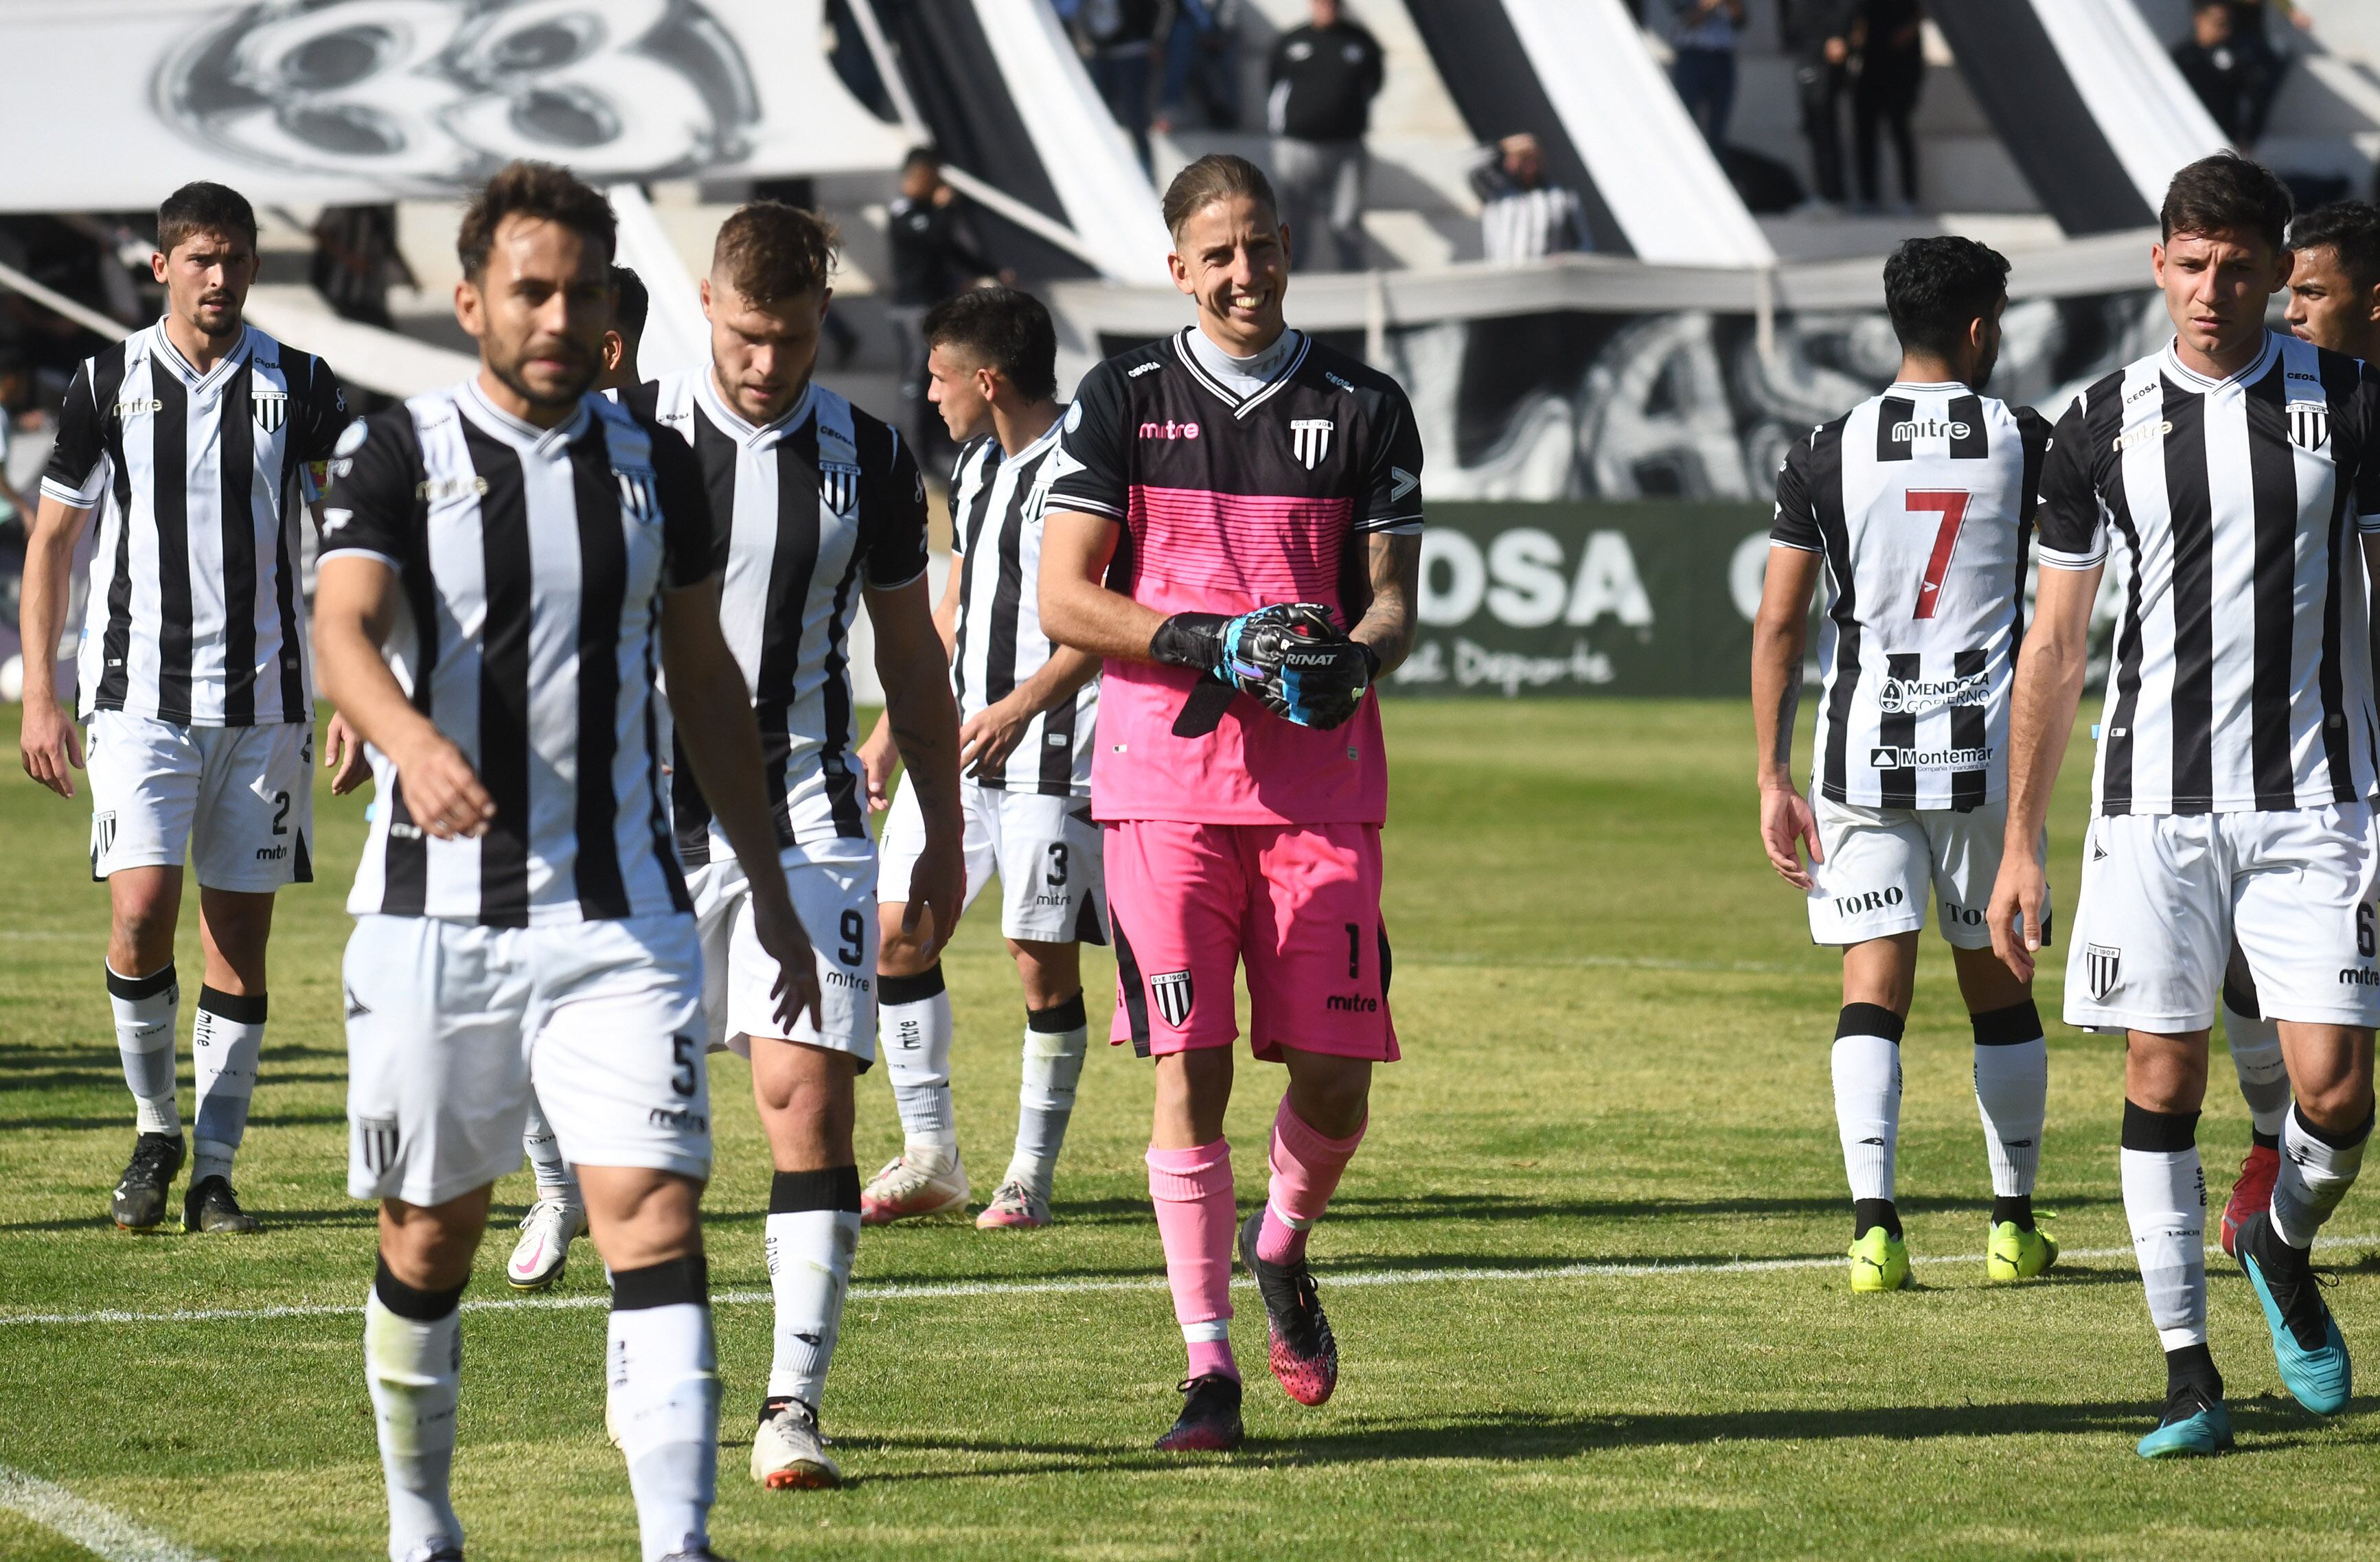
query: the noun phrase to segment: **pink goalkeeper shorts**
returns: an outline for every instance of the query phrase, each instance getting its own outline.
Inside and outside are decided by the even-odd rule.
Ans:
[[[1377,824],[1249,825],[1126,820],[1106,825],[1105,864],[1120,984],[1111,1043],[1131,1042],[1142,1057],[1231,1044],[1238,1035],[1234,1002],[1234,968],[1245,963],[1251,999],[1253,1050],[1259,1059],[1278,1060],[1281,1047],[1387,1061],[1400,1057],[1387,1000],[1392,960],[1380,915],[1381,858]]]

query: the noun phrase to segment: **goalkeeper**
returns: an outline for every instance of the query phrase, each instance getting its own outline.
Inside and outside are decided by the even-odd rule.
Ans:
[[[1095,368],[1069,412],[1045,512],[1040,582],[1042,624],[1057,641],[1106,657],[1091,806],[1102,825],[1120,990],[1111,1038],[1156,1059],[1150,1187],[1187,1360],[1183,1414],[1157,1446],[1184,1452],[1229,1448],[1241,1438],[1241,1381],[1229,1337],[1234,1180],[1222,1126],[1233,1072],[1235,967],[1245,965],[1256,1057],[1287,1065],[1287,1089],[1269,1132],[1268,1197],[1235,1237],[1268,1313],[1269,1367],[1293,1399],[1316,1406],[1333,1392],[1338,1350],[1305,1265],[1305,1241],[1365,1132],[1372,1066],[1399,1055],[1388,1004],[1390,949],[1380,920],[1381,846],[1388,783],[1375,682],[1412,648],[1421,528],[1420,448],[1408,402],[1392,380],[1284,325],[1289,242],[1263,175],[1244,159],[1203,157],[1177,176],[1165,200],[1176,284],[1198,304],[1196,326]]]

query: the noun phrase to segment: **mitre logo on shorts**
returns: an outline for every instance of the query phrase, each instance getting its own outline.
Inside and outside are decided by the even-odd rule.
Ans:
[[[251,407],[253,419],[260,430],[268,434],[277,431],[285,425],[289,399],[285,392],[257,391],[251,393]]]
[[[2325,401],[2291,401],[2287,407],[2292,442],[2310,452],[2319,451],[2326,444],[2329,435],[2329,408]]]
[[[1293,453],[1307,471],[1312,471],[1327,457],[1335,428],[1333,420],[1318,418],[1297,418],[1290,422]]]
[[[2094,1000],[2104,1000],[2120,983],[2121,952],[2119,948],[2092,943],[2085,947],[2087,986]]]
[[[1879,684],[1877,697],[1880,710],[1887,714],[1920,713],[1948,707],[1981,707],[1988,701],[1989,675],[1984,672],[1966,676],[1948,679],[1917,679],[1888,677]]]
[[[1869,766],[1876,769],[1978,769],[1987,767],[1995,751],[1989,746],[1951,747],[1933,749],[1881,745],[1871,747]]]
[[[1188,970],[1154,975],[1149,981],[1151,999],[1168,1025],[1177,1029],[1184,1024],[1192,1011],[1195,999],[1192,975]]]
[[[393,1118],[358,1118],[353,1126],[357,1158],[369,1173],[382,1174],[393,1168],[397,1157],[400,1141],[398,1120]]]

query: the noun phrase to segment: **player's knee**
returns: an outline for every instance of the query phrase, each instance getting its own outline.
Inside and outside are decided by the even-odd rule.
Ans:
[[[393,1199],[383,1203],[379,1235],[382,1259],[398,1281],[419,1290],[446,1290],[466,1281],[487,1218],[489,1189],[481,1189],[439,1205],[418,1205]]]
[[[1073,943],[1054,943],[1011,939],[1007,944],[1015,962],[1027,1008],[1036,1011],[1049,1008],[1082,993],[1079,945]]]
[[[880,938],[876,969],[880,976],[916,976],[924,975],[939,960],[939,952],[929,945],[930,931],[922,917],[915,928],[905,930],[901,925],[905,907],[900,902],[889,902],[881,907]]]

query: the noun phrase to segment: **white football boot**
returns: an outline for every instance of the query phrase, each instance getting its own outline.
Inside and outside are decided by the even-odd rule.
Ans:
[[[800,1399],[788,1399],[765,1408],[753,1440],[750,1469],[753,1481],[771,1490],[826,1489],[840,1485],[840,1469],[825,1451],[826,1439],[820,1431],[814,1411]]]
[[[961,1158],[954,1149],[946,1153],[914,1145],[904,1156],[886,1165],[862,1191],[862,1225],[879,1226],[903,1218],[965,1209],[972,1192]]]
[[[571,1241],[588,1229],[584,1206],[571,1202],[565,1195],[542,1191],[520,1222],[520,1237],[505,1266],[509,1284],[516,1291],[531,1292],[548,1289],[562,1276]]]
[[[1048,1197],[1021,1179],[1012,1178],[1001,1184],[990,1205],[978,1215],[976,1223],[978,1229],[1037,1229],[1050,1225],[1052,1218]]]

